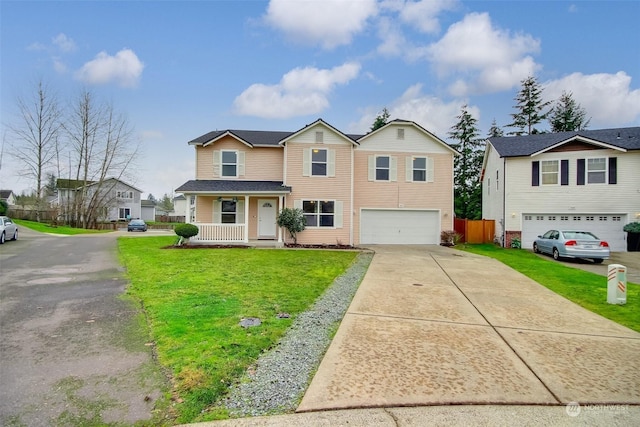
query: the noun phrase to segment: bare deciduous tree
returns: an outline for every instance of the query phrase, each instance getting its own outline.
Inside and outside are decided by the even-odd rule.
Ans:
[[[31,97],[18,97],[17,102],[19,113],[19,119],[8,126],[11,136],[11,149],[9,154],[17,159],[22,168],[20,174],[32,180],[35,189],[36,199],[36,220],[40,220],[39,212],[45,205],[44,187],[46,183],[46,174],[56,170],[56,164],[60,149],[60,134],[62,113],[57,97],[43,81],[39,79],[35,86],[36,90]]]

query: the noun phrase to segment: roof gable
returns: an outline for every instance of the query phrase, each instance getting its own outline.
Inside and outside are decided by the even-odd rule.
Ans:
[[[444,141],[415,122],[401,119],[396,119],[389,122],[385,125],[360,137],[358,141],[361,145],[365,145],[368,140],[374,140],[379,135],[386,132],[395,127],[410,127],[419,133],[427,137],[428,140],[436,144],[440,148],[444,149],[444,151],[453,153],[454,154],[459,154],[455,149],[450,146]]]
[[[618,128],[594,130],[585,130],[573,132],[547,133],[521,136],[500,137],[488,138],[489,141],[501,157],[510,157],[533,156],[541,154],[545,152],[558,150],[563,146],[573,149],[590,146],[591,149],[606,148],[621,151],[640,150],[640,127],[633,127],[629,128]]]
[[[332,126],[327,123],[321,119],[319,119],[314,122],[293,133],[280,141],[280,145],[284,145],[288,142],[297,137],[309,131],[315,127],[321,126],[329,130],[335,134],[341,139],[353,145],[358,145],[358,142],[356,141],[348,135],[344,133]]]

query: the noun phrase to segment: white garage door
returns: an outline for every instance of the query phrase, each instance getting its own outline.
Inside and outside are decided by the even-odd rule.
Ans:
[[[438,244],[440,240],[440,230],[439,211],[409,210],[390,210],[362,209],[361,214],[361,233],[360,243],[365,244]]]
[[[612,214],[523,214],[522,241],[522,248],[531,249],[534,241],[538,235],[542,235],[548,230],[552,229],[563,230],[582,230],[591,232],[603,240],[608,242],[612,251],[622,252],[626,251],[626,247],[625,234],[622,229],[626,221],[626,215]]]

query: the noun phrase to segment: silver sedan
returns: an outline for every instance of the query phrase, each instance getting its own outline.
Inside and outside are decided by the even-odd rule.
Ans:
[[[18,227],[9,217],[5,216],[0,216],[0,244],[4,244],[6,240],[10,239],[11,240],[18,240]]]
[[[533,244],[533,250],[537,253],[546,253],[552,255],[554,259],[558,260],[562,258],[575,258],[592,259],[594,263],[601,263],[610,256],[610,249],[607,242],[586,231],[571,231],[549,230],[545,234],[538,237]]]

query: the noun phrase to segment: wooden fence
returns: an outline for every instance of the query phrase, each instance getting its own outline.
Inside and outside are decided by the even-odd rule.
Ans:
[[[457,219],[454,220],[454,231],[462,236],[461,242],[474,244],[483,243],[493,243],[495,236],[495,220],[477,220]]]

